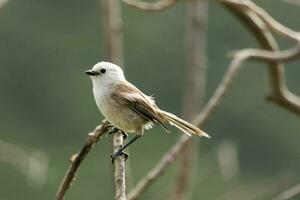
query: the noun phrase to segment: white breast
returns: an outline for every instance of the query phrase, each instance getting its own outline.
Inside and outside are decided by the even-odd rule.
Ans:
[[[106,88],[108,87],[101,87],[101,85],[97,85],[93,84],[93,90],[95,101],[100,111],[104,116],[106,118],[107,118],[108,110],[107,110],[109,102],[110,95],[110,91]]]
[[[106,119],[118,128],[123,130],[127,132],[136,132],[139,128],[144,126],[144,125],[148,124],[142,117],[127,107],[118,103],[113,99],[111,97],[111,90],[109,90],[110,86],[106,87],[96,86],[94,84],[93,89],[94,97],[97,105],[100,111]]]

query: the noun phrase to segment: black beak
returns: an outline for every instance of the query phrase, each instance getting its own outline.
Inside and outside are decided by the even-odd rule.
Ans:
[[[86,74],[90,76],[94,76],[101,75],[97,72],[92,70],[88,70],[84,72],[86,73],[84,74]]]

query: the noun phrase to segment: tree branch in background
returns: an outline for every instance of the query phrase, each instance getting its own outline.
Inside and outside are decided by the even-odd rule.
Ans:
[[[267,12],[257,6],[249,0],[245,1],[231,0],[219,0],[225,6],[239,18],[254,35],[264,49],[274,51],[278,51],[278,46],[272,34],[268,28],[295,42],[296,42],[296,47],[289,50],[284,53],[295,55],[294,57],[298,56],[300,41],[299,33],[296,32],[284,26],[271,17]],[[271,59],[270,58],[268,63],[269,81],[269,93],[266,99],[300,116],[300,98],[294,94],[289,91],[287,87],[285,82],[284,71],[284,67],[281,63]]]
[[[85,143],[80,152],[72,156],[70,160],[70,164],[69,168],[66,173],[65,176],[60,185],[56,195],[56,200],[63,200],[65,195],[65,194],[71,185],[74,180],[80,165],[84,159],[93,148],[96,143],[97,143],[101,136],[105,134],[111,126],[110,125],[108,121],[103,121],[101,125],[97,126],[91,133],[89,133]]]
[[[232,84],[237,73],[244,62],[249,59],[257,59],[262,60],[264,59],[269,60],[286,61],[291,60],[296,57],[289,55],[285,56],[278,52],[271,56],[269,55],[270,51],[266,51],[253,49],[247,49],[239,51],[235,54],[231,63],[221,82],[218,87],[215,91],[213,96],[212,96],[199,115],[195,119],[193,124],[200,126],[206,122],[206,121],[220,104],[222,99],[223,99],[230,88],[231,83]],[[182,136],[168,152],[164,154],[162,158],[148,174],[140,181],[137,184],[133,189],[128,195],[128,200],[135,200],[151,185],[153,181],[161,175],[168,166],[174,162],[177,155],[185,148],[189,141],[191,137],[186,137]]]
[[[0,9],[5,6],[8,2],[8,0],[0,0]]]
[[[284,37],[293,41],[299,42],[300,38],[300,34],[297,32],[283,25],[277,21],[269,14],[264,10],[249,0],[244,1],[238,0],[225,0],[229,2],[238,9],[240,9],[244,12],[248,12],[249,11],[254,13],[263,20],[263,21],[270,29],[271,30],[280,35]]]
[[[146,2],[139,0],[122,0],[124,3],[130,6],[146,11],[159,11],[164,10],[174,5],[178,1],[176,0],[159,0],[156,2]]]
[[[273,199],[276,200],[288,200],[293,198],[299,195],[300,195],[300,183],[297,184],[285,191],[281,193],[275,198]]]
[[[104,36],[103,41],[105,45],[105,59],[114,63],[122,67],[124,67],[123,39],[123,23],[121,9],[121,5],[119,1],[120,0],[100,0],[101,6],[102,15],[103,23],[103,30]]]
[[[28,152],[28,150],[18,145],[4,141],[0,140],[0,162],[8,163],[9,164],[24,174],[27,178],[29,183],[33,186],[37,187],[41,187],[46,183],[48,176],[48,172],[49,162],[48,155],[44,151],[38,150],[33,150],[32,152]]]
[[[193,0],[187,2],[187,24],[186,37],[187,45],[186,49],[187,64],[185,80],[185,86],[183,104],[183,118],[189,121],[193,119],[201,110],[204,100],[205,95],[206,79],[206,38],[208,7],[208,0],[199,1]],[[189,140],[188,144],[180,154],[179,156],[180,160],[179,167],[179,171],[175,183],[174,188],[172,188],[170,200],[187,200],[191,198],[194,182],[196,177],[198,161],[198,156],[189,156],[192,155],[198,155],[197,151],[199,144],[199,140]]]
[[[251,1],[221,0],[218,1],[224,5],[240,19],[252,32],[265,50],[253,49],[247,49],[239,51],[235,54],[231,63],[221,82],[215,92],[199,115],[198,115],[194,121],[194,125],[201,126],[206,121],[220,103],[224,97],[234,79],[235,76],[242,65],[246,60],[250,59],[267,61],[269,65],[268,66],[270,82],[270,91],[269,100],[271,96],[271,99],[278,104],[297,114],[300,114],[300,102],[297,97],[288,91],[285,85],[284,79],[283,66],[279,61],[288,61],[297,58],[299,55],[299,47],[294,48],[284,51],[278,51],[277,43],[276,42],[264,21],[271,19],[269,18],[261,20],[262,15],[258,16],[256,10],[255,12],[250,9],[246,10],[242,9],[235,3],[243,3]],[[128,200],[135,200],[153,183],[176,158],[179,152],[184,149],[190,139],[183,136],[179,139],[154,167],[143,179],[141,179],[128,195]],[[267,23],[271,25],[272,21]],[[246,6],[243,4],[242,8]]]
[[[298,0],[281,0],[292,5],[300,6],[300,1]]]

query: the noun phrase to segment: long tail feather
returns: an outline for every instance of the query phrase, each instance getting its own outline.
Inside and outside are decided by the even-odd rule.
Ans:
[[[171,125],[173,125],[188,135],[191,136],[191,134],[197,135],[199,136],[203,136],[209,138],[211,137],[206,133],[193,125],[180,118],[173,114],[169,113],[165,111],[160,110],[159,114],[161,114],[163,118],[167,120]]]

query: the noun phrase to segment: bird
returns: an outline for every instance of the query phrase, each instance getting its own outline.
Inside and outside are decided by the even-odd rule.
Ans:
[[[171,113],[162,110],[156,105],[153,97],[145,94],[135,86],[126,80],[123,70],[117,65],[109,62],[101,61],[93,66],[93,68],[84,72],[92,79],[92,81],[94,98],[98,108],[104,117],[118,130],[124,131],[126,133],[134,133],[135,135],[129,142],[111,155],[112,159],[123,154],[127,159],[128,155],[122,151],[143,135],[145,129],[150,129],[154,125],[160,125],[166,132],[170,132],[166,125],[167,124],[174,126],[189,136],[194,135],[210,138],[208,134],[195,126]]]

